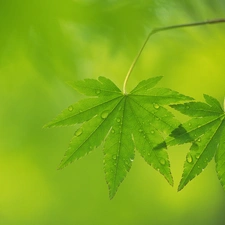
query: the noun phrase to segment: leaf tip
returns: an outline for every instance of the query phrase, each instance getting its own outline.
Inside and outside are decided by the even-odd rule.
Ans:
[[[164,77],[162,76],[157,76],[156,79],[157,77],[159,81]]]
[[[45,129],[47,128],[51,128],[52,127],[52,123],[50,122],[43,125],[45,126],[41,127]]]
[[[71,163],[73,162],[66,160],[66,159],[65,155],[59,164],[57,168],[57,170],[62,170],[63,169]]]
[[[183,176],[179,184],[177,191],[179,192],[188,184],[190,180],[188,181],[185,180]]]
[[[177,191],[178,192],[179,192],[185,187],[183,185],[179,185]]]
[[[117,192],[117,190],[115,190],[109,189],[109,199],[112,200],[115,196]]]
[[[174,185],[174,181],[172,176],[171,174],[171,178],[168,182],[171,186],[172,188]]]
[[[113,195],[109,194],[109,199],[112,200],[114,198],[115,194],[111,194]]]
[[[42,129],[51,128],[51,122],[49,122],[45,124],[42,126]]]
[[[46,124],[42,127],[43,129],[55,127],[53,126],[55,125],[51,122],[50,122]]]
[[[48,128],[48,124],[46,124],[42,126],[42,129]]]
[[[67,85],[71,87],[73,87],[73,85],[74,81],[67,81],[65,82],[66,84]]]
[[[68,165],[63,162],[62,162],[58,165],[57,170],[61,170],[63,169]]]

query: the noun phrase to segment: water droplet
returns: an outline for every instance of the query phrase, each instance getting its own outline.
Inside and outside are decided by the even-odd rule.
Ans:
[[[201,138],[197,138],[199,139],[196,141],[201,142]]]
[[[190,126],[193,124],[189,123],[187,124]]]
[[[193,159],[190,153],[188,153],[186,159],[188,163],[192,163]]]
[[[165,165],[166,163],[166,161],[162,158],[161,160],[160,158],[160,163],[161,165]]]
[[[144,131],[141,129],[139,129],[140,134],[142,132]]]
[[[113,133],[114,135],[115,131],[114,128],[113,130],[112,128],[111,133]]]
[[[109,111],[104,111],[101,115],[102,120],[103,119],[106,119],[108,117],[109,113]]]
[[[121,121],[118,117],[117,122],[119,123]]]
[[[187,104],[185,108],[188,109],[190,108]]]
[[[68,109],[68,111],[72,112],[73,110],[73,106],[69,106]]]
[[[100,90],[96,90],[96,94],[98,95],[102,92]]]
[[[159,109],[160,106],[158,104],[154,103],[153,105],[155,109]]]
[[[154,134],[156,132],[153,130],[152,129],[151,134]]]
[[[198,153],[195,155],[196,159],[199,159],[201,155],[202,154]]]
[[[117,155],[113,155],[112,159],[113,158],[115,161],[117,159]]]
[[[130,158],[130,160],[132,163],[134,159],[132,158]]]
[[[78,129],[75,133],[75,134],[77,137],[80,136],[83,132],[82,128]]]

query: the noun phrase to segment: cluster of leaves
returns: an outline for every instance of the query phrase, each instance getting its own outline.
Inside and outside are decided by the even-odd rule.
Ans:
[[[109,197],[113,198],[121,182],[123,181],[130,169],[135,155],[135,150],[138,151],[145,161],[164,176],[170,185],[173,185],[173,180],[170,169],[170,164],[167,152],[164,147],[191,142],[192,146],[187,156],[184,166],[183,176],[179,186],[179,191],[192,179],[201,172],[216,153],[217,172],[223,186],[225,187],[225,143],[220,136],[225,135],[225,115],[223,110],[217,100],[209,96],[205,95],[206,103],[192,101],[194,99],[167,88],[156,88],[155,85],[159,82],[162,77],[155,77],[140,82],[129,94],[125,94],[110,80],[104,77],[99,77],[98,80],[92,79],[86,79],[82,81],[71,82],[71,86],[76,90],[83,94],[91,97],[84,99],[70,106],[52,121],[44,127],[52,127],[79,124],[80,126],[75,132],[63,159],[59,167],[61,169],[73,161],[82,157],[103,143],[105,177],[109,188]],[[176,120],[173,114],[168,109],[169,106],[189,116],[195,117],[186,123],[182,124]]]
[[[182,177],[178,190],[180,190],[191,180],[196,176],[200,174],[215,155],[216,169],[217,173],[221,183],[224,189],[225,189],[225,121],[225,114],[223,109],[218,101],[214,98],[205,94],[204,96],[206,103],[200,102],[191,102],[182,104],[172,105],[170,106],[172,107],[180,112],[193,118],[181,125],[176,129],[172,132],[171,137],[168,138],[166,142],[170,146],[178,144],[182,144],[190,142],[192,143],[190,150],[187,154]]]

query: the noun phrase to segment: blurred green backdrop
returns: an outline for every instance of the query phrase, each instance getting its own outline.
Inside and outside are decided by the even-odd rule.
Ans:
[[[44,125],[63,109],[82,97],[65,84],[69,80],[106,76],[122,87],[123,80],[132,61],[148,33],[153,27],[200,21],[215,18],[225,17],[225,0],[173,0],[169,1],[163,0],[13,0],[0,0],[0,160],[0,224],[7,225],[73,225],[171,225],[189,224],[220,225],[225,224],[225,194],[216,176],[214,162],[211,162],[208,168],[179,193],[175,190],[181,177],[183,164],[189,145],[168,149],[175,181],[175,188],[170,187],[164,179],[144,162],[137,153],[131,170],[114,199],[109,201],[107,186],[104,180],[101,148],[61,171],[56,169],[74,132],[72,127],[53,129],[41,129]],[[132,88],[138,81],[154,76],[165,76],[160,84],[201,100],[203,92],[213,96],[223,102],[225,77],[225,23],[201,27],[187,28],[159,33],[151,38],[142,55],[129,81],[128,88]]]

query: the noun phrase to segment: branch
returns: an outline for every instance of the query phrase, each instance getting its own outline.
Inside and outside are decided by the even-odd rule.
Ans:
[[[142,46],[133,62],[130,67],[124,81],[123,88],[123,94],[126,94],[126,85],[131,73],[133,70],[140,56],[148,41],[151,36],[156,33],[163,31],[175,29],[180,28],[189,27],[205,25],[212,24],[224,23],[225,22],[225,18],[220,18],[222,19],[217,19],[200,22],[191,23],[185,24],[175,25],[163,27],[156,28],[151,31],[148,35],[145,41]]]

